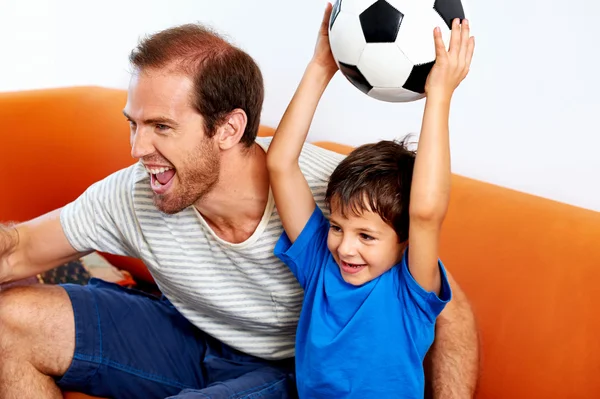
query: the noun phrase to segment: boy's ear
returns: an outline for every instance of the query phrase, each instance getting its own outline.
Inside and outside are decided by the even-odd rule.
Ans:
[[[245,112],[240,109],[235,109],[226,117],[224,121],[218,129],[215,138],[220,149],[223,150],[227,150],[237,145],[241,140],[246,128],[247,122],[247,117]]]

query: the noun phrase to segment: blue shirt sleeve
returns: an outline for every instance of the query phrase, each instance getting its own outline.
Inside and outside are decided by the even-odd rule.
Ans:
[[[315,206],[313,213],[298,237],[292,244],[284,230],[277,243],[273,253],[288,266],[296,277],[303,289],[305,289],[318,267],[325,262],[329,253],[327,246],[327,238],[329,227],[329,223],[318,206]]]
[[[436,318],[442,311],[446,305],[452,298],[452,292],[447,277],[446,272],[441,260],[438,262],[441,280],[441,287],[439,297],[436,293],[427,291],[417,283],[411,274],[408,265],[408,248],[404,254],[398,271],[399,275],[400,283],[399,295],[405,297],[405,302],[407,305],[411,304],[416,308],[417,312],[424,316],[429,322],[434,323]]]

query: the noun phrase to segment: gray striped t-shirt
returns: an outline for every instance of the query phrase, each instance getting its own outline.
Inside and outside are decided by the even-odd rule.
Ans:
[[[148,174],[139,162],[90,186],[78,199],[64,207],[61,213],[61,222],[67,238],[75,249],[82,252],[94,250],[140,258],[145,262],[161,291],[184,316],[200,329],[233,347],[249,354],[267,359],[281,359],[293,356],[296,326],[304,293],[292,273],[273,253],[274,247],[282,231],[282,225],[271,194],[261,221],[253,235],[243,243],[234,244],[226,242],[216,235],[193,206],[173,215],[162,214],[154,205]],[[306,143],[300,157],[300,165],[319,207],[327,212],[324,200],[328,177],[344,156]],[[258,138],[257,142],[266,149],[271,138]]]

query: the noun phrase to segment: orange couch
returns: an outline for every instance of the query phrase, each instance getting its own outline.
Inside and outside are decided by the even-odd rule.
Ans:
[[[459,176],[453,176],[452,199],[442,238],[441,256],[472,302],[481,333],[482,347],[482,368],[477,398],[600,398],[600,319],[594,302],[600,295],[600,214]],[[91,183],[133,162],[129,155],[129,128],[121,112],[126,100],[125,91],[92,87],[76,87],[0,94],[0,119],[3,123],[0,146],[0,164],[4,189],[0,195],[0,221],[28,219],[60,206],[74,199]],[[141,279],[151,280],[151,276],[140,261],[112,256],[111,261]],[[332,143],[319,144],[346,153],[350,147]],[[84,398],[81,394],[66,393],[65,398]],[[264,127],[260,134],[272,134],[272,129]]]

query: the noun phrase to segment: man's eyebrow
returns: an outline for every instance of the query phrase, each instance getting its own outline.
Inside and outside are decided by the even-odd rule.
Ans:
[[[179,124],[173,120],[169,118],[165,117],[156,117],[154,118],[148,119],[143,121],[144,124],[164,124],[173,126],[177,126]],[[133,118],[124,111],[123,110],[123,114],[128,120],[133,121]]]

